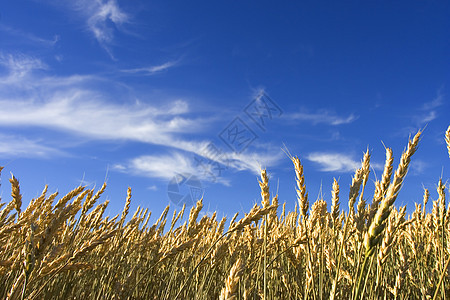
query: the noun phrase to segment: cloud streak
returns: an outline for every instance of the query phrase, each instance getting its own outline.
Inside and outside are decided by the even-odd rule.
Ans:
[[[354,160],[351,156],[339,153],[333,153],[315,152],[310,154],[305,158],[310,161],[311,161],[320,165],[320,170],[326,172],[346,172],[353,171],[361,166],[361,162]]]
[[[54,34],[53,39],[45,39],[37,36],[31,33],[26,32],[1,24],[0,25],[0,31],[4,32],[12,36],[21,38],[24,41],[35,44],[40,45],[47,47],[53,47],[59,40],[59,35],[55,35]]]
[[[189,118],[185,115],[190,112],[188,102],[182,99],[167,101],[163,104],[153,105],[144,103],[124,101],[120,103],[114,100],[119,95],[113,90],[105,90],[102,85],[115,86],[121,85],[107,79],[94,76],[47,76],[43,73],[36,77],[33,72],[38,69],[47,69],[46,65],[38,59],[22,55],[10,55],[0,54],[0,63],[7,71],[5,75],[0,77],[0,125],[4,127],[16,127],[21,126],[46,128],[53,130],[63,131],[93,139],[106,140],[128,140],[167,146],[193,152],[205,143],[188,141],[181,137],[183,133],[200,131],[205,125],[208,119],[196,118]],[[123,94],[124,99],[130,96]]]
[[[5,54],[0,52],[0,66],[3,66],[7,71],[8,75],[0,77],[0,83],[5,84],[13,84],[22,81],[25,77],[31,73],[36,70],[45,70],[49,67],[39,59],[30,56],[19,54],[13,55],[9,54]]]
[[[110,23],[114,24],[116,28],[120,28],[120,26],[129,21],[129,16],[121,10],[115,0],[109,0],[105,1],[101,0],[95,1],[78,1],[86,11],[88,15],[87,24],[89,28],[94,35],[98,42],[103,45],[111,43],[114,37],[114,28],[110,24]]]
[[[190,119],[179,115],[188,104],[180,100],[175,101],[159,108],[148,105],[126,105],[114,104],[99,100],[93,100],[102,96],[94,91],[72,88],[65,92],[59,91],[45,100],[32,99],[28,100],[14,100],[0,99],[0,126],[30,126],[67,131],[95,139],[128,140],[178,147],[191,151],[196,148],[188,142],[184,142],[175,138],[174,134],[195,131],[200,129],[203,123],[202,119]]]
[[[205,153],[200,152],[208,145],[209,141],[196,139],[192,137],[210,127],[211,117],[192,117],[192,112],[186,100],[178,99],[157,104],[142,103],[133,99],[127,94],[121,95],[124,101],[117,102],[118,94],[113,90],[104,87],[124,85],[98,76],[81,75],[67,76],[48,76],[44,73],[36,77],[33,71],[46,66],[39,60],[24,56],[19,57],[3,55],[3,64],[8,71],[6,75],[0,78],[0,126],[6,128],[44,128],[48,130],[58,131],[89,140],[131,141],[167,147],[176,154],[160,156],[141,155],[133,158],[123,159],[121,165],[117,165],[115,169],[137,174],[144,174],[166,179],[176,172],[191,170],[192,174],[198,166],[194,166],[194,154],[204,157]],[[275,164],[282,156],[275,149],[267,150],[267,146],[259,149],[255,143],[254,152],[238,153],[226,152],[226,158],[217,158],[217,162],[224,165],[235,171],[250,171],[257,174],[261,165],[268,166]],[[35,148],[40,153],[50,152],[51,148],[45,146],[39,147],[28,143],[27,148]],[[158,162],[164,162],[165,168],[152,168]],[[5,152],[21,152],[11,148],[6,148]],[[14,78],[15,84],[10,84],[10,78]],[[221,179],[225,185],[227,180]]]
[[[345,117],[339,116],[334,113],[327,110],[322,110],[313,113],[301,112],[293,113],[284,115],[285,117],[291,120],[298,121],[309,122],[315,125],[318,124],[324,124],[336,126],[338,125],[347,124],[354,122],[358,118],[355,114],[351,114]]]
[[[0,134],[0,156],[5,157],[39,157],[44,158],[56,155],[63,155],[63,152],[52,147],[47,146],[43,145],[39,141],[33,140],[28,139],[21,136],[10,135]]]
[[[353,158],[353,156],[346,154],[334,152],[314,152],[309,154],[306,159],[320,166],[320,171],[325,172],[352,172],[361,167],[361,162]],[[371,162],[370,167],[378,170],[383,169],[383,165],[377,163]]]
[[[68,10],[76,13],[99,44],[109,55],[114,61],[115,59],[111,46],[114,42],[115,34],[117,30],[125,32],[124,28],[125,24],[129,24],[131,21],[131,16],[120,8],[116,0],[66,0],[61,1],[45,0],[46,2],[66,11]]]
[[[197,154],[206,160],[201,161],[197,159],[190,153],[175,151],[168,153],[156,155],[144,155],[135,157],[123,163],[117,164],[113,166],[115,170],[142,176],[166,180],[170,179],[177,174],[193,174],[203,181],[218,183],[229,186],[231,181],[227,178],[227,172],[248,171],[256,175],[260,175],[260,169],[266,167],[272,166],[278,163],[284,156],[281,150],[279,151],[267,151],[266,153],[258,152],[239,154],[231,152],[226,153],[220,158],[215,159]],[[219,173],[218,169],[222,170]]]
[[[426,170],[429,166],[430,165],[426,162],[422,160],[414,159],[416,160],[412,160],[410,170],[411,170],[411,174],[416,176],[419,175],[423,175]]]
[[[444,103],[444,94],[442,93],[442,89],[438,89],[436,96],[433,100],[424,103],[420,110],[421,111],[419,115],[415,116],[416,122],[419,126],[423,126],[428,123],[429,123],[434,120],[438,117],[437,109],[443,105]]]
[[[135,74],[140,75],[149,76],[166,71],[171,68],[177,65],[178,65],[179,61],[169,61],[165,63],[160,65],[159,65],[147,67],[130,69],[122,70],[122,72],[131,74]]]
[[[172,152],[168,154],[154,155],[144,155],[133,158],[124,164],[117,164],[112,167],[119,171],[129,173],[135,175],[153,178],[158,178],[166,181],[171,179],[178,174],[194,175],[202,181],[212,181],[226,185],[230,185],[229,180],[224,177],[213,178],[201,170],[192,157],[192,155],[183,154],[179,152]]]

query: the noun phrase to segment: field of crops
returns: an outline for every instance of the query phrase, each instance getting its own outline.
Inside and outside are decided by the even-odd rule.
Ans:
[[[128,218],[132,192],[129,187],[123,213],[113,217],[103,216],[109,201],[102,202],[101,197],[106,185],[97,190],[78,187],[62,197],[56,193],[48,195],[46,186],[40,197],[32,200],[28,207],[23,208],[19,182],[14,176],[10,179],[12,201],[0,204],[0,297],[10,299],[446,299],[450,298],[449,264],[450,260],[450,206],[446,207],[446,186],[441,178],[436,180],[438,199],[433,201],[431,214],[425,211],[430,191],[424,190],[423,203],[417,204],[413,213],[406,217],[405,208],[394,205],[421,135],[420,131],[408,142],[397,167],[393,166],[393,152],[387,147],[384,171],[380,180],[375,182],[375,191],[373,195],[364,194],[370,170],[370,154],[365,152],[360,169],[355,170],[348,197],[349,213],[339,209],[343,199],[336,179],[332,186],[332,203],[329,209],[325,200],[309,203],[301,161],[296,157],[291,157],[297,184],[298,205],[294,211],[287,211],[276,196],[271,199],[267,172],[262,169],[260,183],[262,201],[244,216],[235,215],[231,220],[217,219],[215,214],[198,218],[203,205],[201,200],[190,210],[188,221],[181,224],[184,209],[168,217],[168,206],[153,225],[148,223],[151,212],[141,207]],[[445,137],[450,156],[450,126]]]

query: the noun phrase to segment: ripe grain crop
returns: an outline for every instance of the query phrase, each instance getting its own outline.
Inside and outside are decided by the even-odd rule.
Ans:
[[[112,217],[103,215],[110,201],[100,201],[107,184],[96,190],[80,185],[58,199],[58,193],[48,194],[48,186],[23,209],[19,180],[13,175],[9,181],[11,185],[11,201],[0,204],[0,298],[6,299],[305,299],[450,299],[449,265],[450,261],[450,206],[447,202],[448,187],[442,177],[436,181],[436,197],[433,201],[430,190],[424,189],[423,203],[415,203],[415,209],[410,215],[406,215],[406,207],[396,207],[395,203],[406,177],[413,155],[418,149],[422,133],[420,130],[408,143],[394,172],[394,152],[387,147],[384,170],[380,180],[374,180],[374,194],[369,196],[365,185],[369,182],[371,153],[366,151],[349,185],[348,212],[339,208],[343,197],[340,192],[343,182],[334,179],[331,188],[330,210],[326,201],[320,198],[310,205],[304,168],[299,158],[290,156],[293,164],[293,179],[296,183],[297,203],[292,210],[287,209],[285,202],[279,215],[279,197],[271,193],[269,176],[266,170],[261,170],[261,204],[257,204],[244,216],[235,215],[227,225],[226,217],[218,221],[216,212],[200,218],[204,199],[199,199],[184,220],[185,207],[168,217],[169,207],[165,208],[154,224],[149,224],[151,211],[140,207],[129,217],[132,198],[131,187],[127,191],[123,211]],[[444,137],[450,157],[450,126]],[[425,209],[431,199],[432,209]]]

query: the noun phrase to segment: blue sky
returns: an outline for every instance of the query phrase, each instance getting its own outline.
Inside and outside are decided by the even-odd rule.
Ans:
[[[415,201],[421,202],[423,187],[430,188],[432,198],[436,198],[435,186],[439,177],[448,178],[450,162],[442,136],[450,123],[448,97],[450,74],[450,2],[443,1],[300,1],[280,4],[266,1],[114,1],[110,0],[34,1],[4,1],[0,7],[0,165],[4,166],[1,189],[3,201],[9,200],[9,172],[19,178],[25,203],[39,194],[46,183],[51,191],[65,193],[80,184],[99,187],[106,180],[109,185],[102,200],[110,199],[109,214],[114,215],[122,210],[128,185],[133,189],[133,207],[148,207],[157,216],[168,203],[177,209],[174,186],[176,180],[188,179],[199,191],[182,186],[178,194],[182,196],[191,191],[203,193],[205,212],[218,211],[220,216],[246,212],[261,198],[257,181],[260,167],[267,167],[272,191],[292,210],[296,202],[293,166],[283,148],[302,159],[311,204],[320,194],[329,201],[333,177],[339,178],[343,209],[347,208],[348,191],[354,169],[358,167],[364,151],[368,148],[372,154],[372,169],[366,196],[370,203],[373,182],[382,172],[385,152],[383,144],[393,149],[396,164],[410,134],[427,126],[397,204],[413,209]]]

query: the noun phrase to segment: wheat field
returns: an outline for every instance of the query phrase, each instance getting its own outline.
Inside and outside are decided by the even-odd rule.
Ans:
[[[426,212],[425,207],[429,199],[429,190],[424,190],[423,203],[416,204],[412,215],[406,215],[406,207],[396,207],[395,202],[404,181],[412,157],[417,149],[422,132],[418,131],[408,142],[398,165],[394,170],[392,149],[387,148],[384,170],[380,180],[376,181],[373,195],[364,194],[370,171],[370,154],[367,150],[353,177],[348,198],[349,211],[340,210],[340,204],[344,199],[336,179],[331,187],[332,203],[329,209],[325,200],[319,199],[310,205],[301,161],[296,157],[291,157],[297,185],[297,205],[293,211],[286,211],[286,204],[280,205],[277,196],[271,197],[267,170],[260,171],[261,205],[256,205],[244,216],[234,215],[231,220],[217,219],[216,215],[199,217],[204,203],[200,199],[191,210],[186,222],[181,223],[183,215],[188,213],[184,208],[168,217],[168,206],[153,225],[149,224],[151,211],[141,208],[128,217],[131,200],[131,188],[129,188],[122,213],[113,217],[103,215],[109,202],[100,200],[106,185],[97,190],[79,186],[60,198],[59,193],[48,194],[46,185],[40,196],[23,209],[19,181],[11,176],[11,202],[0,204],[0,298],[6,299],[359,299],[450,299],[449,258],[450,206],[446,206],[446,186],[442,179],[436,180],[438,199],[433,201],[431,214]],[[450,126],[444,136],[450,157]]]

